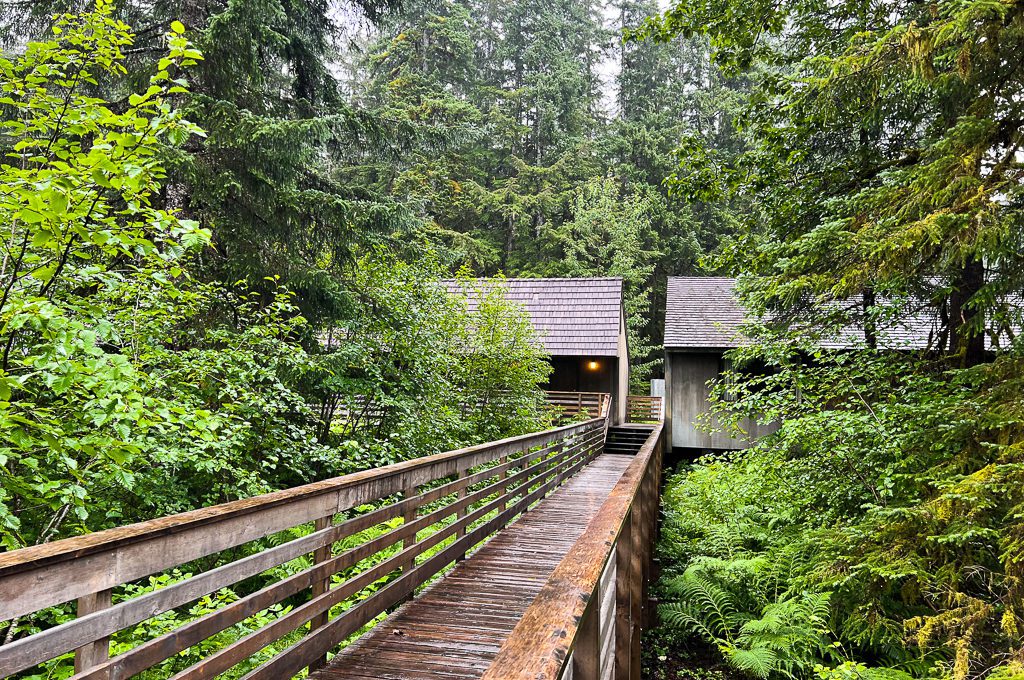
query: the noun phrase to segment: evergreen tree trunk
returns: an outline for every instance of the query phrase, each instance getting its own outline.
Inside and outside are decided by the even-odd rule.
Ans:
[[[977,315],[983,312],[969,306],[970,301],[981,289],[984,284],[984,266],[981,261],[971,260],[964,265],[959,274],[950,297],[950,313],[949,317],[950,333],[950,351],[962,353],[962,365],[966,367],[976,365],[984,361],[984,323],[978,323]]]
[[[868,288],[863,291],[862,297],[863,311],[864,335],[867,346],[872,349],[877,349],[877,332],[875,319],[872,316],[876,301],[874,289]]]

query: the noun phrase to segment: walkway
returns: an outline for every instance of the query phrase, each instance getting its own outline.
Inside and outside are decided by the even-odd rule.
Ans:
[[[467,560],[460,563],[442,579],[334,658],[328,667],[310,677],[337,680],[455,680],[480,678],[560,561],[582,534],[632,460],[631,456],[603,454],[543,502],[493,538]]]
[[[308,667],[315,680],[640,680],[640,632],[647,620],[647,590],[656,525],[663,441],[661,423],[612,427],[607,396],[600,397],[600,416],[555,428],[416,459],[246,499],[0,554],[0,621],[41,622],[34,631],[0,647],[0,678],[16,675],[73,652],[76,680],[118,680],[144,674],[176,680],[211,680],[229,675],[247,680],[278,680],[302,675]],[[172,628],[138,626],[168,611],[184,612],[226,587],[239,595]],[[133,594],[133,585],[167,572],[178,574],[162,588]],[[331,652],[388,611],[390,616],[325,662]],[[147,638],[129,649],[110,641],[125,630]],[[72,615],[53,626],[52,606]]]

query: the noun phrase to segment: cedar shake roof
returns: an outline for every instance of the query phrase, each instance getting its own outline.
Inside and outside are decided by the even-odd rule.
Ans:
[[[512,278],[503,280],[480,279],[467,282],[456,280],[443,280],[442,284],[452,293],[464,293],[480,285],[501,285],[505,290],[506,298],[524,306],[547,352],[553,356],[618,356],[623,303],[621,278],[540,278],[534,279]],[[468,296],[470,309],[475,306],[474,294]]]
[[[735,279],[726,277],[669,277],[667,290],[664,348],[669,349],[696,350],[719,350],[737,347],[744,341],[740,331],[746,315],[734,295]],[[924,349],[933,343],[938,331],[937,319],[927,311],[909,312],[896,323],[877,330],[879,346],[894,349]],[[859,346],[865,340],[861,328],[850,327],[844,330],[837,339],[822,343],[823,347],[829,349],[844,349]]]
[[[667,287],[664,345],[667,348],[720,349],[737,347],[739,330],[744,321],[744,313],[733,293],[735,279],[722,277],[669,277]]]

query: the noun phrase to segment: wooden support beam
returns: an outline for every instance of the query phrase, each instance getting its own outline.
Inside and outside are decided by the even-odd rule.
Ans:
[[[643,517],[643,542],[641,589],[642,616],[641,623],[642,629],[648,629],[651,620],[650,613],[649,593],[651,561],[653,552],[653,528],[655,503],[656,499],[654,493],[654,471],[650,468],[644,481],[641,502]]]
[[[640,680],[631,675],[632,609],[631,592],[632,571],[631,573],[632,527],[631,516],[627,516],[615,545],[616,573],[615,652],[615,680]]]
[[[629,644],[630,653],[629,664],[629,678],[639,680],[641,669],[640,641],[642,614],[643,544],[643,514],[639,504],[635,504],[630,517],[630,534],[631,538],[629,576],[630,606],[630,621]]]
[[[330,590],[331,577],[329,573],[323,577],[315,580],[311,588],[311,598],[314,599]],[[328,543],[313,552],[313,564],[319,564],[324,563],[332,557],[333,549],[333,543]],[[310,619],[309,630],[312,631],[326,624],[328,620],[329,611],[325,611]],[[332,525],[333,515],[320,518],[314,521],[314,531],[322,531]],[[310,673],[324,666],[327,661],[327,656],[325,655],[309,665],[308,669]]]
[[[508,485],[506,480],[508,479],[508,465],[509,458],[507,454],[502,456],[499,460],[501,471],[499,474],[499,480],[503,482],[501,489],[501,493],[504,495],[508,490]],[[499,510],[504,511],[507,505],[504,502],[499,505]]]
[[[461,486],[457,493],[457,501],[461,501],[465,499],[467,492],[467,486]],[[467,514],[467,507],[461,507],[456,514],[457,521],[463,520]],[[460,539],[466,535],[466,526],[460,526],[456,533],[456,539]],[[460,481],[465,479],[468,473],[467,470],[460,470],[457,477]],[[456,562],[462,561],[466,559],[466,553],[464,552],[456,556]]]
[[[417,503],[413,502],[408,504],[403,514],[403,521],[405,525],[412,524],[417,519],[419,507]],[[415,546],[417,542],[417,531],[413,530],[407,537],[403,539],[402,548],[403,552]],[[400,569],[404,575],[415,569],[415,554],[411,553],[409,561],[402,565]],[[403,497],[407,500],[414,499],[417,495],[417,487],[411,484],[403,493]],[[411,592],[406,600],[412,598],[413,594]]]

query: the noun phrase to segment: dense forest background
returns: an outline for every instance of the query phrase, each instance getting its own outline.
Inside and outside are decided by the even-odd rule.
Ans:
[[[1024,313],[1024,162],[1024,5],[1018,0],[775,2],[724,0],[592,3],[574,0],[330,4],[316,0],[248,0],[79,4],[54,0],[3,4],[3,138],[0,216],[4,230],[0,304],[0,539],[13,549],[546,426],[538,385],[548,371],[523,314],[495,294],[474,314],[432,284],[447,275],[622,276],[625,282],[636,382],[657,374],[666,275],[716,271],[738,276],[738,293],[751,314],[748,344],[729,356],[738,370],[717,388],[716,415],[725,428],[752,416],[782,427],[746,451],[702,458],[671,477],[664,498],[662,631],[646,640],[654,678],[1020,678],[1024,672]],[[892,351],[883,331],[907,317],[930,319],[932,331],[915,351]],[[7,641],[69,617],[62,609],[0,628]],[[195,659],[180,658],[152,671],[163,678]],[[117,650],[138,644],[131,629],[114,639]],[[825,351],[840,339],[858,352]],[[178,610],[168,625],[200,614]],[[68,672],[67,657],[48,670]]]
[[[274,276],[293,293],[312,330],[326,327],[349,313],[337,283],[357,255],[378,245],[411,262],[429,249],[439,266],[452,274],[464,265],[474,275],[541,276],[622,276],[626,282],[636,383],[658,372],[666,275],[695,273],[698,260],[734,228],[735,216],[726,204],[677,200],[662,181],[676,168],[675,152],[685,138],[729,150],[739,142],[730,120],[741,78],[726,78],[710,67],[707,40],[623,42],[623,32],[658,10],[654,2],[446,2],[416,1],[395,5],[348,6],[323,2],[123,3],[116,10],[137,32],[127,63],[129,83],[146,77],[168,21],[180,20],[205,58],[189,76],[191,93],[184,112],[208,137],[191,139],[170,162],[162,203],[214,230],[213,246],[202,256],[203,277],[229,282]],[[44,30],[57,3],[27,3],[24,10],[7,14],[4,29],[11,42]]]

